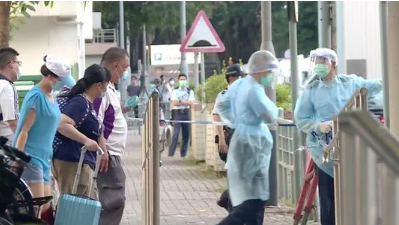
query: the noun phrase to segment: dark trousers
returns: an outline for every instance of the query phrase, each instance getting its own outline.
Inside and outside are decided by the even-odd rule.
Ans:
[[[319,199],[320,205],[321,221],[321,225],[335,225],[335,212],[334,191],[334,179],[319,168],[317,166],[318,179]]]
[[[133,109],[135,117],[135,118],[139,118],[139,110],[138,106],[135,106]]]
[[[218,205],[224,208],[229,212],[232,212],[233,208],[231,203],[228,189],[226,190],[222,193],[218,202]]]
[[[190,128],[190,124],[188,123],[174,123],[174,131],[173,133],[172,142],[169,149],[168,155],[173,157],[177,146],[179,134],[180,134],[180,130],[182,130],[182,138],[181,153],[181,157],[185,157],[186,156],[189,142]],[[184,110],[184,112],[180,110],[176,110],[174,116],[174,120],[183,121],[189,121],[190,119],[190,114],[188,110]]]
[[[253,200],[248,200],[237,206],[233,208],[233,210],[226,218],[221,221],[218,225],[261,225],[263,224],[265,207],[265,201],[263,201],[259,199],[251,199]]]

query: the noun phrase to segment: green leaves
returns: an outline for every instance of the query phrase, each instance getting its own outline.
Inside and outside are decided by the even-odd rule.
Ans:
[[[286,110],[291,110],[291,90],[290,85],[286,84],[280,84],[276,85],[276,100],[277,106],[285,109]]]
[[[210,76],[207,80],[206,78],[205,87],[206,98],[205,101],[207,103],[211,103],[215,102],[215,100],[218,94],[225,89],[228,85],[224,74],[218,74]],[[200,101],[202,101],[202,85],[197,88],[196,93],[196,98]]]
[[[10,11],[10,32],[15,29],[19,29],[19,25],[25,24],[25,18],[31,18],[30,13],[36,11],[35,8],[39,3],[39,1],[13,1],[11,2]],[[46,1],[45,0],[44,5],[48,7],[52,7],[54,2],[52,1]]]

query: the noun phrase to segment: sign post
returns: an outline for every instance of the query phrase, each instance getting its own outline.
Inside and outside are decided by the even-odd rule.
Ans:
[[[202,99],[203,109],[205,106],[205,77],[205,61],[204,53],[216,53],[225,51],[225,47],[221,40],[204,11],[201,10],[197,15],[186,37],[182,42],[180,49],[181,52],[188,52],[201,53],[201,75],[202,95]],[[196,69],[199,65],[195,65]],[[198,79],[198,77],[195,78]]]
[[[205,88],[205,53],[216,53],[225,51],[225,47],[221,40],[204,11],[199,11],[190,28],[186,37],[182,42],[180,49],[181,52],[195,52],[195,71],[198,71],[198,56],[202,57],[201,58],[201,81],[202,89],[201,98],[203,118],[204,122],[206,119],[206,104],[205,97],[206,99]],[[198,72],[195,75],[195,81],[199,79]],[[206,129],[203,130],[206,136]]]

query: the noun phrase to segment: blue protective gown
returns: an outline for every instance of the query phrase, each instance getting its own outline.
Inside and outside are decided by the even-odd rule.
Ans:
[[[307,134],[306,142],[312,158],[317,165],[321,169],[332,177],[333,177],[333,162],[323,163],[322,159],[323,153],[323,148],[318,144],[316,139],[310,134],[314,130],[321,138],[323,135],[318,128],[319,123],[332,120],[333,116],[338,114],[358,89],[363,88],[367,88],[369,97],[380,93],[382,89],[382,84],[381,80],[366,80],[363,78],[356,75],[337,75],[336,78],[330,81],[325,81],[317,80],[307,85],[301,96],[297,99],[294,115],[296,123],[300,130]]]
[[[226,167],[227,171],[230,195],[233,206],[237,206],[247,200],[254,199],[268,200],[270,195],[269,190],[269,177],[268,177],[273,139],[268,127],[264,122],[264,113],[272,120],[277,119],[278,113],[278,108],[265,94],[264,87],[250,76],[248,76],[234,82],[225,94],[220,97],[217,112],[228,126],[235,129],[235,131],[230,143]]]

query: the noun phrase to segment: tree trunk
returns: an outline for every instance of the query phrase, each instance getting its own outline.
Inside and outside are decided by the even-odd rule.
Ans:
[[[10,11],[11,1],[0,1],[0,48],[9,46],[10,32]]]

